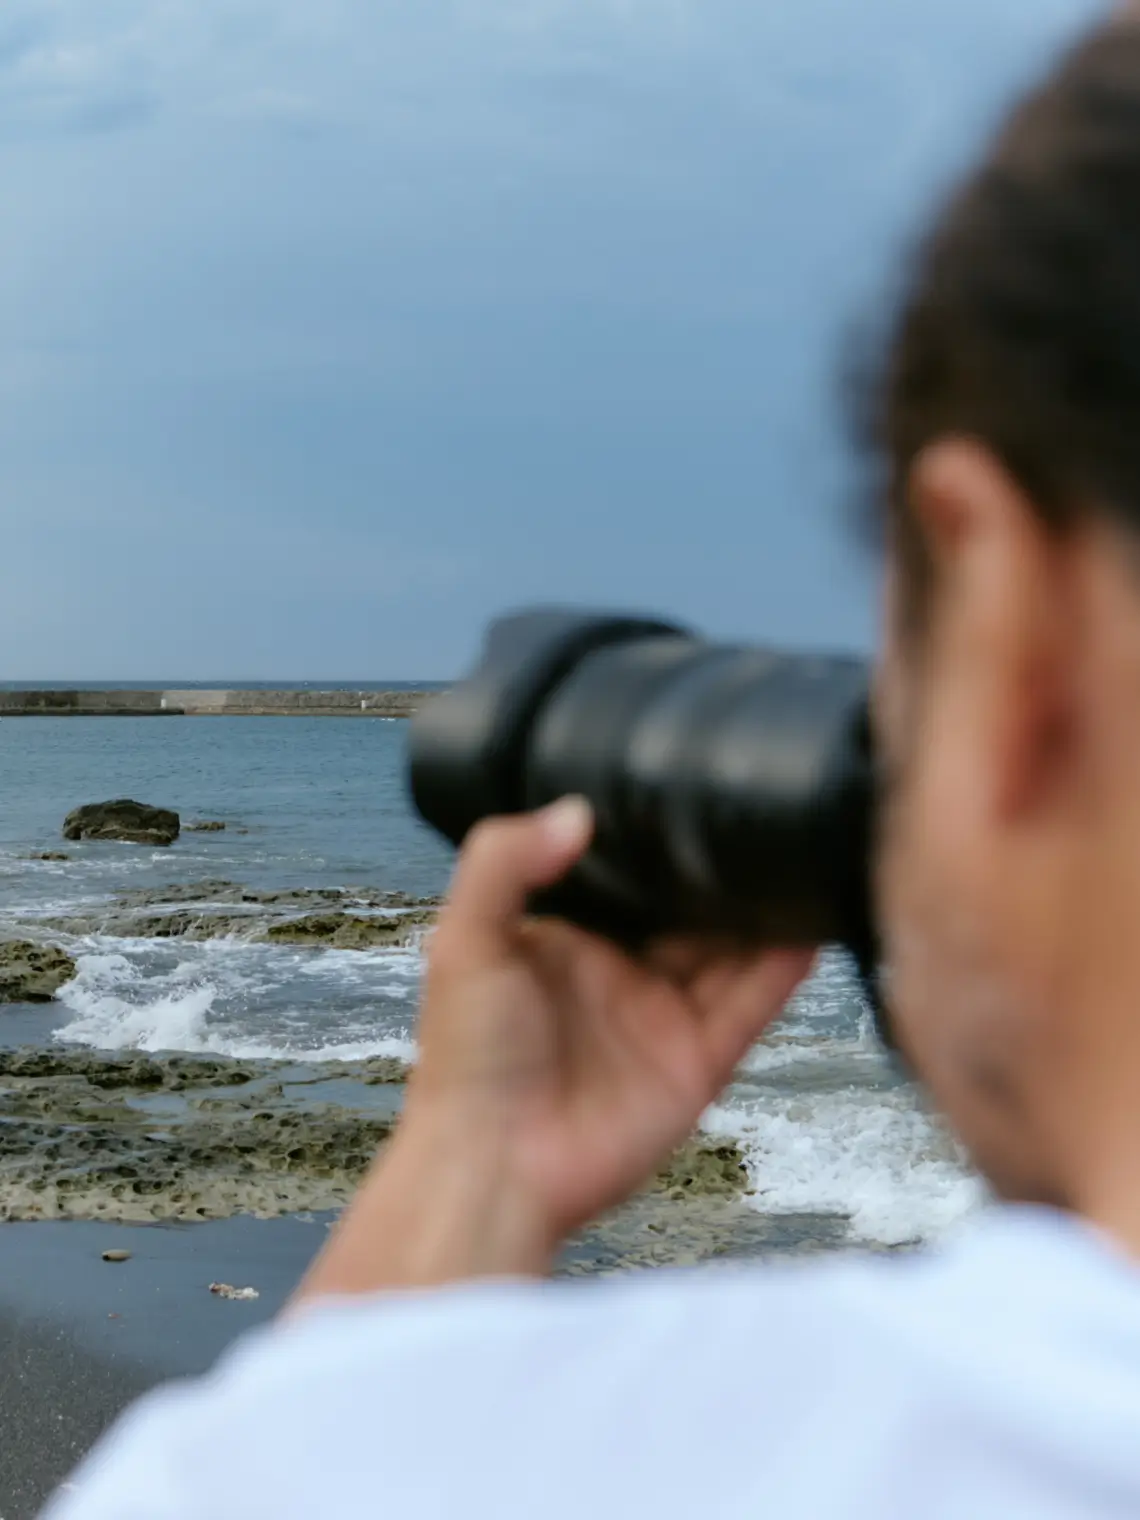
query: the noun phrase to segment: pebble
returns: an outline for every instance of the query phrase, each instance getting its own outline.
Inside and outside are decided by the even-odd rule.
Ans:
[[[102,1260],[106,1262],[118,1263],[128,1261],[131,1257],[131,1252],[124,1249],[116,1248],[107,1250],[102,1253]]]
[[[252,1287],[235,1287],[229,1284],[218,1282],[209,1284],[209,1291],[213,1294],[231,1300],[253,1300],[259,1298],[259,1291]]]

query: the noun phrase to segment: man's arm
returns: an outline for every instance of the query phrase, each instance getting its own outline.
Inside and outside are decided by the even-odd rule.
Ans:
[[[675,974],[634,962],[610,944],[567,925],[524,920],[527,895],[563,876],[589,843],[592,821],[586,803],[568,798],[538,814],[481,825],[463,853],[448,905],[432,941],[419,1032],[421,1053],[399,1127],[301,1289],[300,1297],[432,1285],[475,1277],[543,1274],[566,1236],[634,1192],[693,1127],[811,965],[808,951],[767,952],[755,958],[713,957],[699,947],[674,947],[659,957]]]

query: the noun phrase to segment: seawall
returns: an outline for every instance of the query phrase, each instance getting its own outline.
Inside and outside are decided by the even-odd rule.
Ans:
[[[397,690],[164,690],[30,690],[0,691],[0,717],[37,716],[316,716],[407,718],[432,697],[433,693]]]

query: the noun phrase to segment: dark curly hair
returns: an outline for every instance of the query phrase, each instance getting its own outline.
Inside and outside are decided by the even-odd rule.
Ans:
[[[877,492],[877,522],[900,559],[911,612],[922,608],[931,577],[923,543],[908,506],[908,477],[922,447],[940,436],[969,436],[987,445],[1023,487],[1043,520],[1060,532],[1087,512],[1107,513],[1140,532],[1140,23],[1124,17],[1089,34],[1012,114],[981,166],[954,194],[910,263],[899,310],[872,384],[863,386],[857,424],[887,476]]]

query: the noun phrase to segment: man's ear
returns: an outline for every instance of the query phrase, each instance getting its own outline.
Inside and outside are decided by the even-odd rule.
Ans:
[[[974,742],[986,749],[978,777],[985,777],[987,805],[1006,818],[1038,803],[1052,783],[1071,717],[1073,575],[1065,536],[1049,527],[1021,486],[991,451],[974,440],[949,438],[932,443],[916,459],[909,482],[909,504],[924,539],[932,573],[931,637],[942,677],[954,687],[958,721],[972,724]]]

